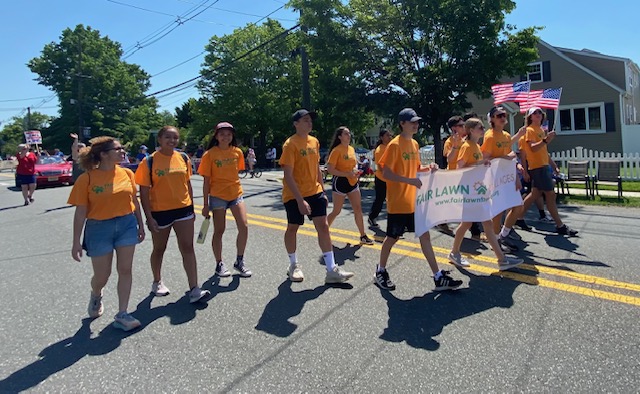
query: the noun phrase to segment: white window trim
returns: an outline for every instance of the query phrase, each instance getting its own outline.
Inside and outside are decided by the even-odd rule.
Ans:
[[[593,103],[588,103],[569,105],[562,105],[556,110],[555,117],[555,129],[558,135],[581,135],[602,134],[606,133],[605,102],[595,102]],[[573,111],[571,113],[571,118],[572,130],[561,130],[560,113],[563,110],[574,110],[572,109],[585,109],[586,120],[588,130],[575,130],[575,120],[573,115]],[[588,107],[600,107],[601,129],[589,129]]]
[[[528,64],[529,68],[531,66],[539,65],[540,69],[540,73],[539,71],[540,76],[540,80],[531,80],[530,75],[529,77],[530,74],[527,70],[527,79],[531,81],[531,83],[540,83],[544,81],[544,75],[543,66],[543,62],[542,61],[538,62],[533,62]]]

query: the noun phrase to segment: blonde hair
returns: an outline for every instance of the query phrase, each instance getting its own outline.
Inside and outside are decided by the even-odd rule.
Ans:
[[[465,121],[464,127],[465,133],[467,137],[470,135],[471,130],[481,125],[484,126],[483,122],[480,119],[476,118],[469,118],[469,119]]]
[[[88,147],[81,148],[78,153],[78,164],[83,170],[88,171],[96,168],[100,164],[101,158],[100,154],[107,151],[113,147],[115,138],[107,136],[100,136],[94,138],[89,141],[91,145]]]

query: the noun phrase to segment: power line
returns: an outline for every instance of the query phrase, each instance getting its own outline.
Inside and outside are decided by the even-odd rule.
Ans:
[[[205,53],[205,51],[203,51],[198,54],[184,61],[166,69],[159,72],[151,76],[150,75],[150,79],[169,71],[178,67],[195,59],[199,57]]]
[[[286,6],[286,3],[281,2],[277,2],[284,5],[283,6],[278,8],[278,9],[268,15],[264,17],[263,16],[249,13],[221,8],[217,7],[212,7],[212,9],[215,9],[221,11],[240,15],[256,17],[261,18],[265,18],[278,11]],[[273,18],[280,21],[292,22],[296,22],[298,20],[294,19],[278,18]],[[192,2],[184,0],[176,0],[178,1],[189,4],[196,4]],[[258,22],[253,22],[256,23]]]
[[[219,70],[223,68],[227,67],[248,56],[254,52],[279,39],[284,36],[286,36],[291,32],[296,29],[300,27],[300,24],[297,24],[292,27],[282,32],[270,39],[253,48],[241,55],[233,59],[227,63],[221,65],[213,69],[208,71],[207,73],[211,73]],[[194,77],[182,82],[172,86],[147,95],[145,97],[150,97],[176,89],[181,88],[190,83],[196,81],[206,75],[202,74],[201,75]]]
[[[0,102],[10,102],[25,101],[29,101],[33,100],[47,98],[51,96],[39,96],[37,97],[26,98],[20,99],[16,99],[0,100]]]

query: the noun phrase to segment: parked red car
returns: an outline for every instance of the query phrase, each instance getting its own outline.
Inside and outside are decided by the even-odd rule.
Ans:
[[[64,158],[57,156],[41,156],[35,166],[37,187],[44,186],[68,184],[68,185],[73,184],[72,169],[72,161],[65,161]],[[15,184],[17,188],[21,186],[16,177]]]

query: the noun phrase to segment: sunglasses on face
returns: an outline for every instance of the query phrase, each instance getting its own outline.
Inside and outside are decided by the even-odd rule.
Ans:
[[[506,113],[503,113],[495,115],[496,118],[506,118]]]
[[[542,115],[542,112],[540,111],[536,111],[532,114],[537,115]]]

